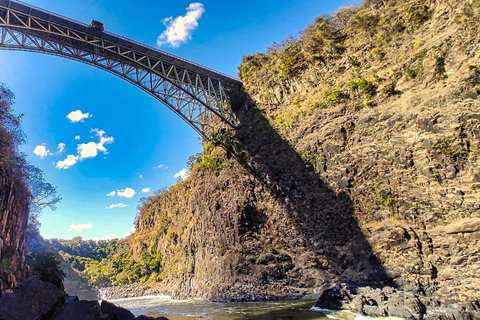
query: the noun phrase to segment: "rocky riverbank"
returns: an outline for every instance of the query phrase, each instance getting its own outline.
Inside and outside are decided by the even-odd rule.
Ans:
[[[154,318],[141,315],[136,318],[129,310],[115,306],[115,305],[104,300],[100,303],[96,300],[91,301],[81,300],[74,296],[69,296],[62,290],[51,283],[42,281],[35,277],[31,277],[25,281],[8,293],[4,293],[0,299],[0,320],[28,320],[32,319],[53,320],[168,320],[166,317],[160,317]]]
[[[478,301],[474,302],[470,301],[446,301],[440,297],[436,296],[427,296],[398,289],[388,286],[381,288],[374,288],[368,287],[358,288],[352,287],[346,284],[340,284],[324,291],[314,307],[321,309],[338,310],[349,310],[362,315],[377,317],[397,317],[414,320],[423,319],[450,319],[461,320],[480,319],[480,305]]]
[[[313,292],[309,290],[278,285],[254,285],[250,283],[237,283],[231,287],[226,287],[216,290],[214,294],[209,292],[202,295],[196,296],[196,298],[218,302],[239,302],[256,301],[279,300],[291,300],[300,299]],[[101,299],[115,299],[130,298],[159,295],[169,296],[175,299],[184,299],[191,298],[191,296],[184,295],[165,290],[160,284],[134,284],[130,285],[123,285],[113,286],[105,288],[101,288],[98,292]]]

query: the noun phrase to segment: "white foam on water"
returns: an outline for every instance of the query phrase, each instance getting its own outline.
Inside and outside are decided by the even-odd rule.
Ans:
[[[165,295],[146,295],[148,296],[134,297],[124,298],[116,299],[107,300],[110,302],[118,302],[136,300],[152,300],[156,299],[161,300],[159,299],[166,300],[173,300],[171,296]]]

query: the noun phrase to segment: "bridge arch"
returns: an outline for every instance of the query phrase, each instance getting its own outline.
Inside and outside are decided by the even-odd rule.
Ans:
[[[237,124],[228,96],[230,90],[243,86],[239,80],[216,71],[148,46],[103,30],[103,26],[100,22],[94,21],[88,25],[19,1],[0,0],[0,49],[37,52],[64,57],[88,64],[113,74],[131,83],[151,95],[174,112],[202,136],[208,139],[208,133],[214,131],[206,127],[211,127],[215,118],[220,119],[223,125],[235,128]]]

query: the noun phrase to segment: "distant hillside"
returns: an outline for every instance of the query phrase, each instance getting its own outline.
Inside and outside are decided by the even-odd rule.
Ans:
[[[213,142],[205,143],[203,153],[189,161],[191,173],[186,180],[145,200],[136,219],[136,231],[116,254],[101,262],[101,271],[110,285],[145,283],[140,289],[111,289],[109,294],[134,295],[149,291],[169,292],[178,297],[196,296],[216,300],[252,300],[273,296],[294,297],[306,291],[317,291],[339,282],[353,283],[357,286],[393,284],[408,291],[435,297],[440,305],[463,301],[478,301],[479,295],[480,188],[479,144],[480,132],[480,2],[459,0],[413,1],[386,1],[368,0],[358,7],[344,7],[331,16],[321,15],[296,39],[288,39],[269,48],[266,52],[244,57],[239,72],[247,93],[232,93],[232,101],[241,125],[237,132],[218,131]]]

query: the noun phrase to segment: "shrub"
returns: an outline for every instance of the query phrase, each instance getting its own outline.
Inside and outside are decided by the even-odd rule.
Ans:
[[[480,65],[476,64],[472,64],[468,66],[469,70],[477,74],[479,74],[480,72]]]
[[[380,190],[378,187],[374,187],[374,190],[376,194],[378,199],[380,200],[383,205],[389,207],[393,207],[393,206],[397,199],[395,196],[392,196],[389,194],[384,195]]]
[[[311,151],[307,150],[301,156],[305,163],[306,163],[307,167],[312,167],[315,165],[316,159],[316,154]]]
[[[228,250],[228,247],[226,245],[222,245],[218,250],[218,255],[220,256],[224,256]]]
[[[478,84],[473,87],[473,91],[477,93],[478,94],[480,94],[480,83]]]
[[[406,9],[407,16],[407,20],[418,24],[423,22],[427,20],[429,17],[428,7],[424,6],[407,6]]]
[[[376,94],[376,85],[366,79],[362,78],[359,79],[350,81],[347,85],[353,89],[353,90],[362,92],[366,94],[371,97],[372,96]]]
[[[201,161],[198,166],[199,169],[208,170],[212,171],[215,174],[217,174],[219,170],[223,167],[223,163],[220,161],[219,156],[216,150],[215,150],[209,155],[203,155]]]
[[[389,96],[395,95],[399,93],[396,89],[395,84],[393,83],[391,84],[389,84],[382,88],[382,92],[388,95]]]
[[[363,105],[366,106],[374,106],[375,104],[374,100],[369,99],[368,97],[364,97],[363,101]]]
[[[348,94],[339,89],[333,88],[323,93],[322,97],[325,104],[329,105],[333,105],[347,101],[350,98]]]
[[[453,145],[451,139],[446,138],[444,139],[439,141],[434,145],[434,149],[443,154],[448,158],[454,161],[463,160],[464,160],[469,157],[469,152],[467,151],[463,145]]]
[[[60,268],[60,260],[57,259],[54,254],[50,253],[37,253],[31,261],[32,265],[31,266],[33,273],[38,276],[40,280],[52,283],[61,289],[63,289],[63,280],[67,274]]]

